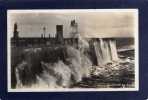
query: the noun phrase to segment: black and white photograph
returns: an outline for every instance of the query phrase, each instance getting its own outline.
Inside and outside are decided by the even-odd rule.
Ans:
[[[138,46],[138,9],[70,9],[41,9],[33,10],[7,10],[7,59],[8,63],[7,70],[7,83],[9,92],[34,92],[67,91],[137,91],[139,86]]]

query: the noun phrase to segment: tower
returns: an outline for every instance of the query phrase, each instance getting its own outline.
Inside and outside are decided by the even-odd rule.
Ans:
[[[57,41],[58,43],[62,43],[63,41],[63,25],[56,25],[56,35]]]
[[[71,34],[73,38],[78,38],[78,25],[75,20],[72,20],[70,26],[71,30]]]
[[[17,31],[18,25],[17,27],[17,23],[15,23],[14,26],[13,38],[15,39],[19,38],[19,32]]]

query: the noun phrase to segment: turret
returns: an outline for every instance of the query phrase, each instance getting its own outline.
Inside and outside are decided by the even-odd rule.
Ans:
[[[72,20],[70,25],[71,31],[71,33],[70,33],[72,36],[72,38],[78,38],[78,25],[75,20]]]
[[[17,29],[18,27],[16,22],[14,25],[14,26],[13,38],[15,39],[19,38],[19,33]]]
[[[56,34],[57,42],[62,44],[63,42],[63,25],[56,25]]]

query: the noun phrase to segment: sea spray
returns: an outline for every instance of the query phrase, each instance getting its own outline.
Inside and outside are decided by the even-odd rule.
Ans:
[[[78,40],[78,48],[72,47],[74,46],[67,45],[51,47],[37,48],[33,48],[25,50],[24,51],[24,56],[22,62],[19,63],[16,68],[16,76],[17,84],[16,88],[27,88],[25,87],[35,88],[39,87],[40,88],[67,88],[74,84],[79,82],[83,80],[84,77],[91,77],[92,72],[91,72],[93,64],[92,62],[93,62],[91,58],[90,51],[91,51],[89,42],[90,40],[80,37]],[[93,46],[96,56],[98,64],[99,65],[95,68],[99,70],[95,70],[93,74],[99,75],[109,68],[108,66],[110,66],[115,67],[111,65],[106,65],[109,64],[114,63],[115,59],[116,61],[118,57],[117,55],[115,42],[112,41],[114,40],[107,39],[109,40],[101,39],[100,39],[98,40],[93,41]],[[25,79],[23,76],[22,78],[22,73],[25,73]]]
[[[115,40],[111,39],[104,39],[100,38],[99,41],[97,40],[93,42],[94,47],[96,56],[97,57],[97,61],[99,66],[103,66],[107,64],[108,63],[115,61],[118,61],[118,56],[117,51],[116,44]]]
[[[55,88],[58,87],[70,87],[70,85],[75,83],[81,81],[83,77],[87,77],[90,76],[89,69],[90,71],[91,62],[88,57],[77,49],[71,46],[66,46],[65,52],[66,56],[65,61],[61,60],[58,57],[56,58],[60,60],[55,60],[55,62],[51,63],[49,60],[49,63],[46,59],[45,62],[41,60],[43,59],[39,58],[42,57],[42,53],[40,53],[44,51],[40,50],[39,51],[31,49],[30,52],[28,49],[27,52],[28,52],[26,56],[25,54],[25,58],[30,58],[28,59],[24,59],[26,60],[22,62],[15,68],[17,69],[16,73],[17,79],[17,83],[21,84],[22,81],[24,81],[24,77],[21,77],[21,74],[25,72],[26,76],[29,78],[30,73],[32,74],[34,73],[35,75],[36,76],[35,79],[36,81],[30,85],[23,84],[21,87],[29,87],[29,86],[33,88],[33,87],[37,86],[41,87],[41,85],[45,85],[43,87]],[[40,61],[40,64],[36,65],[42,69],[43,70],[39,73],[35,73],[33,71],[35,70],[33,70],[36,64],[33,63],[39,63]],[[29,73],[28,74],[26,70],[28,70]],[[30,82],[28,79],[28,83],[30,83],[31,79]],[[34,61],[39,61],[37,62],[32,62]],[[19,88],[18,84],[17,87],[18,88]],[[25,61],[25,65],[24,63]]]
[[[43,67],[45,72],[48,73],[48,76],[52,76],[53,77],[55,86],[69,87],[67,86],[69,86],[71,81],[70,82],[71,76],[71,72],[70,68],[61,61],[59,60],[56,64],[55,62],[52,66],[51,64],[42,62],[42,67]],[[52,85],[53,81],[47,78],[48,79],[45,79],[49,85],[54,87],[53,83]],[[43,76],[47,75],[45,73],[44,72]],[[42,73],[40,76],[42,77]]]

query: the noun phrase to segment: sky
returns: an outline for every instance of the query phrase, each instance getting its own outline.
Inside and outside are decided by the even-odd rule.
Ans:
[[[19,36],[22,37],[40,37],[43,32],[43,27],[46,27],[46,37],[48,37],[50,33],[50,37],[54,37],[56,33],[56,25],[63,25],[63,33],[65,38],[67,37],[71,37],[70,30],[71,32],[70,25],[71,20],[75,20],[78,24],[78,32],[81,36],[86,37],[95,37],[93,38],[100,37],[134,37],[134,35],[137,31],[136,32],[137,24],[137,14],[135,10],[9,10],[7,20],[8,18],[8,33],[12,38],[13,34],[13,30],[15,21],[18,25]]]

